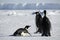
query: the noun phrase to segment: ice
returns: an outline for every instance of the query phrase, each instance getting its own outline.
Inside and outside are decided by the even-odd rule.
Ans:
[[[49,37],[41,37],[41,34],[37,33],[39,34],[34,34],[34,33],[36,30],[35,19],[35,15],[33,15],[31,14],[37,10],[0,10],[0,40],[60,40],[60,12],[59,14],[60,10],[54,10],[56,11],[51,10],[47,10],[47,17],[50,19],[52,28],[51,31],[51,35],[53,36]],[[32,36],[21,37],[23,36],[20,37],[20,36],[13,37],[15,36],[10,36],[8,35],[12,35],[16,30],[20,28],[23,28],[27,25],[31,25],[31,26],[28,30],[31,34]],[[9,14],[9,15],[8,16],[8,14]]]

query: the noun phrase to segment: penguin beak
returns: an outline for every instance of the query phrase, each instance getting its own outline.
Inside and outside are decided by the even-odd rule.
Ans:
[[[33,12],[32,15],[33,15],[37,13]]]

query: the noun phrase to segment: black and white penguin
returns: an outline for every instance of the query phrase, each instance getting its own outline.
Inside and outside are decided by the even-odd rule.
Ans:
[[[39,33],[37,32],[42,33],[42,17],[39,12],[35,12],[32,14],[36,14],[35,20],[36,24],[36,27],[39,29],[34,33]]]
[[[25,28],[20,28],[16,30],[13,34],[14,35],[9,35],[12,36],[30,36],[31,35],[28,31],[27,29],[31,26],[27,25],[26,24]]]
[[[44,16],[42,22],[42,27],[43,31],[42,36],[51,36],[50,30],[51,28],[51,23],[49,19],[46,15],[46,10],[44,10]]]

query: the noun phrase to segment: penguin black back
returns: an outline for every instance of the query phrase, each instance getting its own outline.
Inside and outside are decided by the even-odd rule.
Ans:
[[[33,13],[36,14],[35,23],[36,21],[36,27],[39,29],[34,33],[39,33],[37,32],[41,33],[42,31],[42,17],[40,13],[38,12]]]
[[[36,25],[39,29],[40,28],[42,20],[42,18],[39,12],[36,12],[36,19],[35,17]]]
[[[50,21],[46,15],[46,10],[44,10],[44,16],[42,22],[42,27],[43,31],[42,36],[51,36],[50,32],[51,26],[51,25]]]

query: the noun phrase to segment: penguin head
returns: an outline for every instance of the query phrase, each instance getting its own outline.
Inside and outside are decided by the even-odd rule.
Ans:
[[[46,10],[44,10],[44,14],[46,17]]]
[[[25,29],[27,29],[31,26],[29,25],[27,25],[26,24]]]
[[[38,15],[39,13],[39,11],[35,12],[31,14],[34,14]]]

